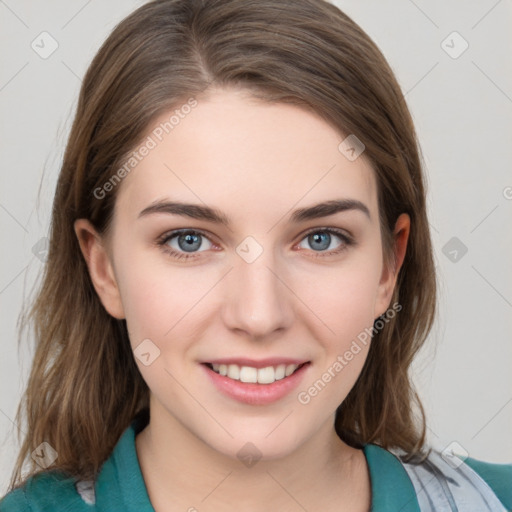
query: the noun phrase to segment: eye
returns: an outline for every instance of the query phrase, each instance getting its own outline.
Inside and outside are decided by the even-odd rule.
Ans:
[[[183,258],[193,258],[195,253],[213,248],[213,244],[205,234],[196,230],[184,229],[165,234],[157,243],[174,257],[178,259]],[[204,250],[199,250],[201,248]]]
[[[164,234],[157,242],[162,249],[176,259],[191,259],[197,257],[196,254],[202,252],[212,249],[214,245],[206,234],[200,231],[191,229],[181,229]],[[298,247],[302,249],[309,249],[302,244],[307,243],[312,249],[316,256],[321,257],[338,254],[345,250],[355,242],[352,238],[341,231],[333,228],[316,228],[305,235]]]
[[[307,233],[299,245],[300,248],[309,249],[303,245],[306,243],[312,248],[314,252],[320,252],[319,256],[337,254],[345,250],[348,246],[353,245],[353,241],[349,236],[338,230],[331,228],[316,228],[316,229]],[[336,239],[338,239],[338,243],[336,243]]]

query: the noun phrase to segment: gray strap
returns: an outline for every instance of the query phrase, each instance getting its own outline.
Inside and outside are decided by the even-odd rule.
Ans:
[[[471,468],[455,455],[447,461],[439,452],[432,450],[427,459],[420,463],[406,463],[398,456],[400,461],[411,479],[417,495],[419,505],[422,512],[507,512],[503,505],[486,482]]]

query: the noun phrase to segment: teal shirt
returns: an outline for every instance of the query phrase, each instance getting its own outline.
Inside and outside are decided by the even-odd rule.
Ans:
[[[74,480],[58,472],[49,470],[29,478],[23,486],[8,493],[0,502],[0,512],[155,512],[150,502],[138,461],[135,445],[135,436],[145,426],[135,419],[121,436],[112,453],[102,467],[94,486],[95,503],[87,504],[87,495],[83,498],[77,490]],[[372,499],[372,512],[421,512],[415,489],[411,480],[399,459],[392,453],[374,444],[366,444],[363,449],[370,471]],[[505,510],[512,511],[512,464],[492,464],[469,458],[464,462],[477,473],[489,486],[503,505]],[[191,509],[201,510],[200,503],[191,503]]]

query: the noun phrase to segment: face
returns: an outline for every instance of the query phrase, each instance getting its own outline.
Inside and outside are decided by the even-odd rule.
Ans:
[[[148,134],[156,143],[119,185],[111,230],[103,259],[101,245],[91,243],[88,260],[93,281],[104,306],[114,316],[126,319],[135,360],[152,393],[152,419],[157,414],[186,429],[211,448],[232,457],[250,440],[267,459],[289,454],[321,430],[333,429],[334,411],[349,393],[362,369],[371,343],[355,342],[389,306],[396,275],[384,267],[378,214],[377,187],[373,171],[363,154],[352,162],[337,148],[345,137],[316,115],[293,105],[262,103],[243,91],[228,89],[211,92],[159,140],[153,129],[169,119],[171,112],[157,119]]]

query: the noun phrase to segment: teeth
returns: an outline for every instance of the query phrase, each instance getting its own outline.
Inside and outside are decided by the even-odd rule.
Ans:
[[[287,365],[285,371],[285,375],[286,377],[290,375],[294,372],[297,367],[297,365],[289,364],[291,365]]]
[[[240,378],[240,367],[236,365],[232,364],[228,366],[228,371],[227,376],[232,379],[239,380]]]
[[[250,383],[254,383],[258,382],[258,371],[256,368],[250,367],[245,367],[245,366],[240,368],[240,373],[239,380],[242,382]]]
[[[275,374],[275,369],[272,367],[267,367],[259,369],[258,370],[258,378],[257,376],[258,383],[263,384],[268,384],[272,383],[276,381]]]
[[[280,380],[284,378],[285,376],[286,371],[286,367],[283,363],[283,365],[280,365],[275,368],[275,378],[276,380]]]
[[[271,366],[257,369],[257,368],[245,366],[239,366],[235,364],[231,364],[227,365],[223,364],[212,364],[213,370],[223,376],[246,383],[270,384],[289,376],[299,367],[299,365],[291,364],[288,365],[282,364],[275,367]]]

